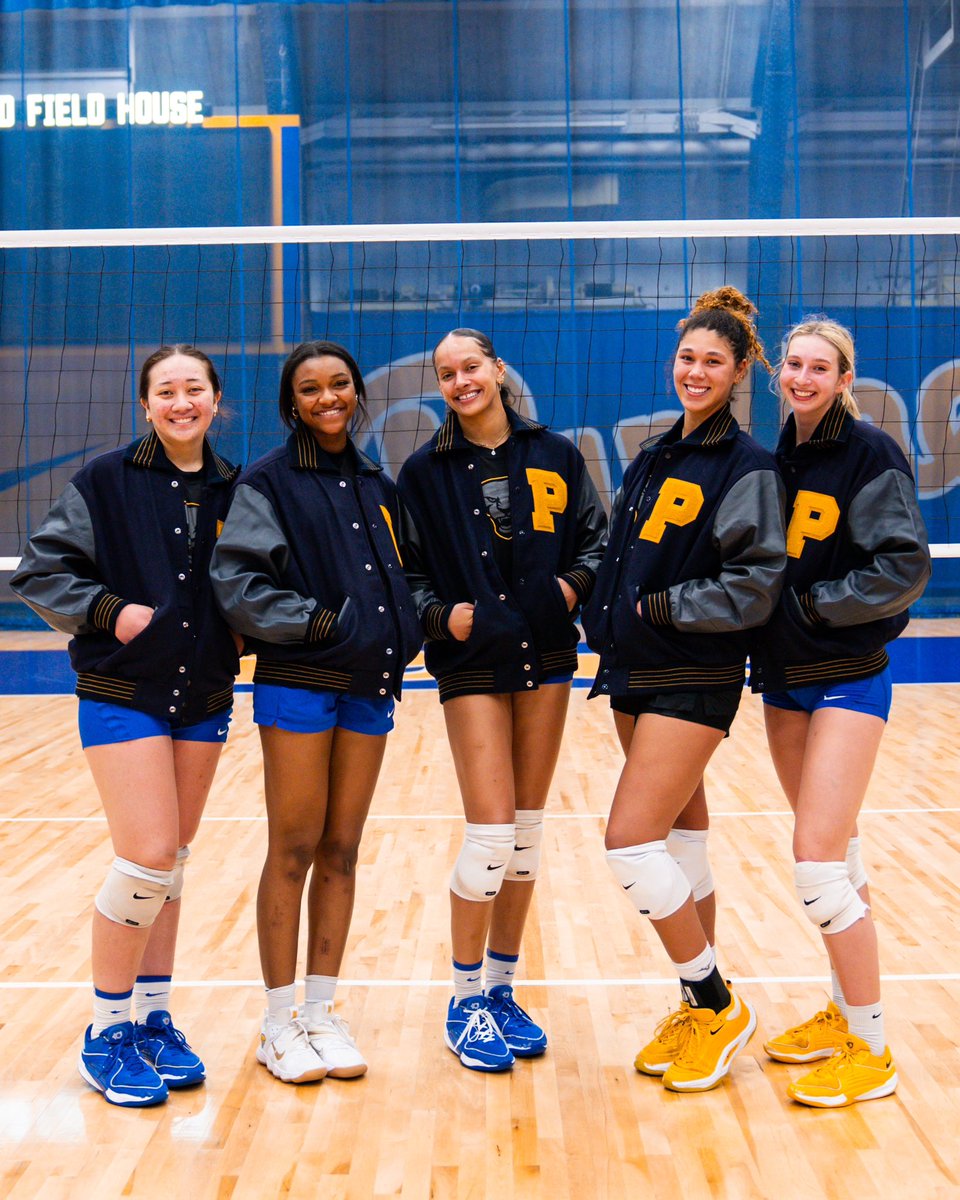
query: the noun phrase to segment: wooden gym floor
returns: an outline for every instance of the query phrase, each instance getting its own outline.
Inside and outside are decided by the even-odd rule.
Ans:
[[[960,684],[900,685],[861,825],[880,935],[887,1026],[902,1082],[896,1096],[833,1113],[804,1109],[785,1098],[785,1085],[802,1070],[769,1062],[761,1042],[826,1003],[826,966],[818,939],[796,908],[789,854],[791,821],[764,748],[761,705],[749,694],[707,777],[712,816],[711,859],[718,888],[720,963],[758,1008],[760,1027],[718,1090],[677,1097],[632,1069],[633,1056],[677,998],[663,949],[608,876],[602,848],[604,818],[621,759],[607,708],[575,689],[546,825],[544,864],[528,926],[519,994],[551,1036],[548,1054],[499,1077],[465,1071],[441,1043],[449,973],[447,879],[462,836],[462,815],[435,691],[409,691],[401,707],[362,848],[357,903],[338,1002],[371,1066],[364,1080],[293,1087],[275,1081],[253,1057],[262,1005],[253,906],[265,840],[258,742],[248,693],[238,696],[232,732],[188,870],[174,1000],[175,1016],[208,1064],[207,1085],[173,1095],[162,1108],[131,1113],[108,1105],[81,1082],[74,1065],[89,1006],[89,915],[110,855],[106,829],[77,739],[74,696],[0,696],[0,945],[0,1196],[14,1198],[190,1197],[194,1200],[288,1197],[584,1200],[633,1197],[934,1198],[960,1197],[960,959],[956,926],[960,877],[957,717]],[[0,647],[48,647],[43,635],[7,635]]]

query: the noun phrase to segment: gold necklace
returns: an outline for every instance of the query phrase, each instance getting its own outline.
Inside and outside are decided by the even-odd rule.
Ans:
[[[488,450],[495,450],[508,439],[512,431],[509,420],[504,429],[498,437],[491,443],[481,442],[475,439],[467,438],[474,444]]]

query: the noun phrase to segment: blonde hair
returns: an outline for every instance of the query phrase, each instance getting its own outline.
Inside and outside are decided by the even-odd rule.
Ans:
[[[722,336],[730,345],[734,353],[736,363],[760,361],[769,372],[772,368],[765,356],[764,348],[757,334],[753,318],[757,312],[756,306],[734,286],[724,286],[700,295],[687,318],[680,321],[677,327],[681,335],[700,328],[705,328]]]
[[[779,377],[792,340],[799,336],[818,336],[830,344],[837,351],[839,372],[842,376],[848,372],[855,378],[855,349],[851,332],[841,324],[821,314],[814,314],[805,317],[785,333],[783,341],[783,351],[774,371],[774,383],[779,385]],[[851,384],[842,388],[837,394],[844,407],[854,418],[859,419],[861,414],[853,392]]]

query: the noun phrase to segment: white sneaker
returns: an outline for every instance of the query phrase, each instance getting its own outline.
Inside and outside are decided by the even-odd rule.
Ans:
[[[346,1021],[334,1014],[332,1007],[326,1010],[326,1015],[318,1021],[304,1018],[303,1022],[312,1048],[326,1066],[327,1074],[332,1078],[355,1078],[367,1073],[367,1064],[350,1033]]]
[[[265,1015],[261,1028],[260,1039],[256,1054],[257,1060],[268,1068],[272,1074],[283,1082],[296,1084],[324,1079],[327,1073],[327,1067],[312,1047],[303,1021],[295,1017],[285,1025],[271,1026]]]

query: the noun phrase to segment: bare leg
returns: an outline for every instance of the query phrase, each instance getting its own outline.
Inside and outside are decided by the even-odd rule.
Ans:
[[[607,829],[606,847],[615,849],[666,839],[670,829],[696,792],[708,762],[723,736],[720,730],[652,713],[644,713],[638,718],[630,743],[627,759],[614,798]],[[707,946],[707,937],[691,895],[681,908],[667,917],[652,923],[673,962],[686,962],[698,956]],[[670,755],[664,754],[664,747],[670,747]]]
[[[545,806],[560,749],[571,687],[570,683],[547,685],[532,693],[513,694],[513,772],[517,810],[542,810]],[[491,949],[501,954],[514,956],[520,953],[524,927],[534,888],[534,881],[506,880],[494,901],[487,943]]]
[[[707,830],[709,826],[709,816],[703,779],[701,777],[687,804],[674,820],[672,824],[673,828],[692,830]],[[699,918],[710,945],[716,945],[716,893],[712,891],[695,903]],[[635,725],[634,717],[614,710],[613,714],[617,732],[625,757],[628,755]]]
[[[443,706],[448,738],[455,765],[467,822],[479,824],[511,824],[515,819],[516,799],[513,772],[513,708],[510,695],[470,695],[449,700]],[[453,959],[460,963],[471,964],[482,960],[493,907],[491,903],[466,900],[451,891],[451,933]]]
[[[127,742],[91,747],[85,751],[105,812],[115,854],[142,867],[168,871],[174,866],[179,834],[179,815],[172,743],[168,737],[153,737]],[[134,928],[118,924],[94,910],[92,937],[92,970],[95,987],[103,991],[120,993],[132,989],[151,933],[151,928]]]
[[[307,973],[337,977],[340,971],[353,911],[356,881],[356,866],[362,834],[384,755],[386,735],[374,736],[336,728],[330,765],[328,799],[322,837],[316,850],[308,895],[308,926]]]
[[[835,708],[818,709],[812,716],[768,706],[764,709],[768,740],[777,774],[795,814],[794,854],[796,861],[844,861],[850,837],[856,833],[856,820],[870,779],[885,724],[879,717]],[[875,927],[869,910],[864,918],[843,932],[823,937],[847,1002],[857,1006],[877,1003],[880,998],[879,965]]]
[[[172,742],[178,809],[178,848],[189,846],[196,835],[217,767],[222,749],[222,743],[176,741]],[[172,975],[174,963],[181,903],[179,899],[165,903],[153,925],[141,963],[139,973],[146,975]]]
[[[261,877],[257,900],[257,920],[262,972],[267,988],[283,987],[295,981],[301,902],[307,876],[323,834],[327,808],[330,765],[335,730],[308,734],[291,732],[276,727],[260,726],[268,827],[268,850]]]

